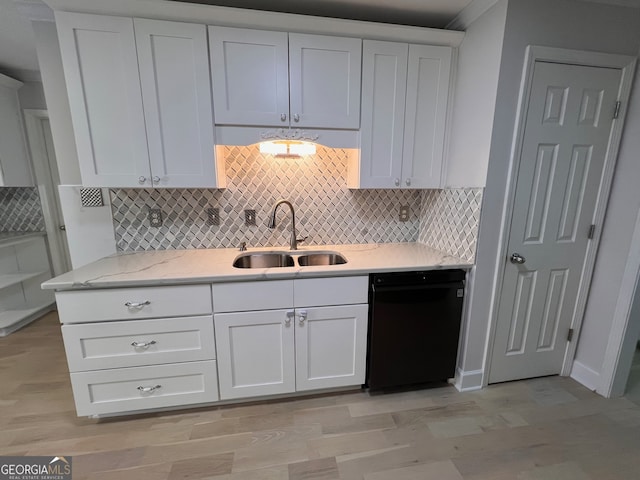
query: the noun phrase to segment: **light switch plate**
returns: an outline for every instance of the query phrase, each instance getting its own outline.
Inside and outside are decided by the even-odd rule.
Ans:
[[[400,206],[399,213],[399,218],[400,222],[406,222],[409,220],[410,212],[410,207],[407,205],[402,205],[404,206]]]
[[[256,224],[256,210],[252,209],[246,209],[245,211],[244,209],[245,221],[245,225],[250,226],[255,226]]]
[[[148,217],[150,224],[151,227],[161,227],[163,222],[161,209],[157,208],[150,208],[149,210]]]

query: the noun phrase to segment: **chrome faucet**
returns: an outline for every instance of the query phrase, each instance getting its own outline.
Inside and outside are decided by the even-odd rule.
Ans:
[[[288,200],[282,199],[277,202],[274,207],[268,224],[268,228],[273,229],[276,227],[276,215],[278,207],[282,204],[286,204],[289,208],[291,212],[291,230],[292,228],[290,243],[290,250],[297,250],[297,243],[306,239],[297,239],[296,227],[295,222],[295,213],[293,205]]]

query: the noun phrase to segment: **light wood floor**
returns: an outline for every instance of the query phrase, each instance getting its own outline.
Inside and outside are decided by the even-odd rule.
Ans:
[[[480,391],[461,394],[451,387],[373,396],[360,392],[231,407],[210,408],[98,421],[76,417],[57,316],[50,314],[22,330],[0,340],[0,455],[61,455],[73,457],[74,480],[134,479],[299,480],[357,479],[362,480],[503,480],[571,480],[640,479],[640,406],[627,398],[606,400],[566,378],[555,377],[497,385]]]

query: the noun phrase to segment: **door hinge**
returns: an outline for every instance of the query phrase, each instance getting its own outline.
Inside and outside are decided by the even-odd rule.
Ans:
[[[615,119],[617,119],[619,116],[620,111],[621,107],[621,101],[616,101],[613,117]]]
[[[570,328],[568,332],[567,339],[568,342],[571,342],[573,338],[574,333],[574,329],[572,328]]]
[[[595,234],[596,225],[595,224],[591,224],[588,233],[588,239],[593,239]]]

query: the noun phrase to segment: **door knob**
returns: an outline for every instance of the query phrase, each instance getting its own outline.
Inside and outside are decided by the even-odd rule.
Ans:
[[[510,258],[510,262],[514,264],[524,264],[526,260],[524,257],[517,253],[513,253]]]

